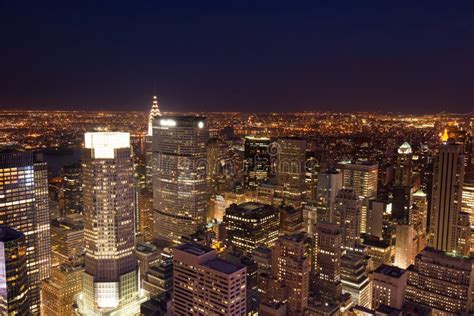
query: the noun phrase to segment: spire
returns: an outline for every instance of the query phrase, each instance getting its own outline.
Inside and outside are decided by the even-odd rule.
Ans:
[[[447,142],[449,138],[448,132],[447,128],[445,128],[443,134],[441,136],[441,141],[443,142]]]
[[[398,149],[398,153],[400,154],[404,154],[409,155],[407,154],[412,154],[412,148],[408,142],[404,142]]]
[[[151,136],[152,134],[152,130],[153,120],[156,118],[161,116],[161,112],[160,112],[158,100],[156,94],[153,98],[153,101],[151,110],[149,115],[148,130],[148,135]]]

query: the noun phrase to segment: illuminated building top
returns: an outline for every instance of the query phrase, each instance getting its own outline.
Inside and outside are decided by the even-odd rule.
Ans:
[[[407,155],[408,154],[412,154],[412,148],[408,142],[404,142],[398,149],[398,153]]]
[[[115,149],[124,148],[130,148],[130,134],[122,132],[91,132],[89,133],[85,133],[85,148],[92,149],[94,150],[94,157],[97,159],[114,159]]]
[[[149,115],[148,130],[148,135],[150,136],[152,135],[153,127],[152,129],[153,121],[154,119],[161,116],[161,113],[159,108],[159,104],[156,96],[153,97],[153,102],[151,110]]]

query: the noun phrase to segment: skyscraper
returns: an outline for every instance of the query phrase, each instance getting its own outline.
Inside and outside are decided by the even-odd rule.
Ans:
[[[341,275],[342,238],[341,228],[338,225],[330,223],[319,222],[315,226],[315,232],[314,237],[315,243],[313,259],[314,267],[314,272],[316,280],[316,287],[320,300],[325,303],[333,303],[339,301],[342,292]]]
[[[473,259],[464,258],[447,254],[441,251],[428,247],[415,257],[415,264],[408,268],[408,278],[405,299],[410,302],[427,306],[433,308],[434,315],[446,315],[466,313],[466,315],[474,312],[474,305],[472,292],[474,283],[473,264]]]
[[[295,207],[300,207],[306,194],[305,175],[306,149],[307,145],[306,140],[299,138],[292,138],[291,137],[278,139],[277,143],[278,157],[276,172],[277,183],[282,189],[283,202],[288,205]]]
[[[151,109],[149,115],[147,129],[147,133],[145,137],[145,160],[146,164],[145,183],[145,187],[150,191],[152,190],[153,174],[153,165],[152,161],[153,157],[153,148],[152,144],[153,140],[153,121],[161,116],[158,100],[156,95],[155,97],[154,95]]]
[[[452,141],[448,141],[440,146],[439,153],[434,166],[429,235],[431,247],[447,252],[462,254],[467,254],[460,248],[464,248],[460,242],[460,237],[461,233],[464,228],[460,222],[462,187],[464,179],[464,151],[463,146]]]
[[[396,225],[396,233],[395,256],[394,265],[400,268],[405,269],[412,264],[417,253],[417,247],[416,238],[417,236],[413,224],[404,224],[400,223]]]
[[[75,213],[82,214],[83,210],[82,174],[81,165],[77,163],[65,165],[62,170],[63,184],[62,191],[64,202],[64,204],[62,212],[62,216],[66,216]]]
[[[316,201],[317,213],[318,221],[333,222],[334,220],[334,201],[336,196],[339,191],[343,187],[342,178],[342,174],[334,170],[328,170],[323,172],[318,175],[317,191],[316,196]]]
[[[173,249],[173,303],[175,315],[237,315],[242,316],[246,315],[246,267],[234,264],[222,259],[218,258],[215,250],[195,243],[188,243],[179,246]]]
[[[235,249],[250,254],[260,245],[271,247],[277,239],[279,234],[280,219],[278,209],[272,206],[253,202],[249,202],[238,205],[233,203],[226,211],[223,222],[226,232],[226,242]]]
[[[309,274],[310,266],[305,247],[306,235],[303,233],[293,235],[280,237],[276,242],[272,252],[272,272],[273,276],[284,284],[287,297],[287,302],[289,315],[302,315],[308,307],[309,287]]]
[[[47,167],[45,163],[37,159],[31,152],[0,151],[0,225],[4,225],[19,231],[25,235],[25,241],[27,252],[27,259],[29,290],[30,310],[33,314],[39,314],[40,288],[40,281],[49,275],[51,259],[49,220],[49,212],[47,186]]]
[[[372,309],[376,309],[383,304],[394,308],[401,309],[403,305],[408,274],[405,270],[395,267],[383,264],[372,273]]]
[[[138,290],[138,276],[137,261],[133,253],[135,241],[134,190],[133,165],[131,157],[130,138],[128,133],[86,133],[82,161],[84,188],[84,209],[85,225],[84,229],[85,247],[85,271],[83,279],[83,291],[78,302],[80,313],[87,315],[109,315],[113,313],[120,315],[130,315],[139,312],[140,302]]]
[[[30,303],[28,293],[29,291],[27,269],[27,256],[25,239],[25,235],[13,229],[6,226],[0,226],[0,313],[3,315],[28,315]]]
[[[206,146],[208,139],[208,135],[205,118],[188,116],[168,116],[154,120],[153,131],[153,155],[154,159],[153,174],[153,187],[155,222],[155,238],[178,244],[181,236],[193,234],[205,225],[209,201],[209,194],[207,168],[207,151]]]
[[[406,141],[398,148],[397,163],[395,169],[395,180],[393,190],[392,218],[403,221],[407,224],[411,205],[411,189],[412,167],[412,148]]]
[[[471,252],[474,252],[474,177],[470,177],[465,180],[463,184],[462,195],[462,203],[461,210],[467,214],[469,214],[471,231]]]
[[[378,170],[378,165],[364,162],[358,162],[354,163],[339,163],[338,166],[342,170],[343,178],[343,187],[353,189],[357,197],[361,202],[361,216],[360,225],[362,234],[366,232],[366,219],[369,200],[376,198],[377,194]]]
[[[360,244],[360,236],[361,230],[360,226],[361,214],[361,203],[352,189],[341,189],[337,195],[335,201],[335,223],[341,227],[342,237],[342,246],[347,249],[353,249]]]
[[[262,137],[245,137],[244,150],[244,186],[255,189],[259,185],[268,178],[270,172],[271,164],[269,149],[271,142],[270,138]]]

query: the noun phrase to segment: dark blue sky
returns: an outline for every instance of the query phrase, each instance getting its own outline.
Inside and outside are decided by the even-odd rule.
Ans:
[[[158,1],[38,1],[0,0],[0,108],[144,110],[148,108],[156,85],[162,109],[166,111],[287,111],[306,110],[427,112],[450,111],[465,112],[474,110],[474,1],[282,1],[180,0]]]

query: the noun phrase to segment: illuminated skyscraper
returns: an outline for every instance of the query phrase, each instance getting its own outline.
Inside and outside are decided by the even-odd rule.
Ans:
[[[471,248],[470,252],[474,252],[474,178],[465,179],[463,186],[462,193],[462,202],[461,211],[469,214],[471,231],[470,236],[471,234]]]
[[[408,278],[405,299],[410,302],[427,306],[433,308],[434,315],[460,315],[461,313],[470,314],[474,312],[473,291],[474,278],[473,267],[473,259],[450,255],[438,250],[427,247],[424,251],[416,256],[415,264],[408,268]]]
[[[47,165],[30,152],[0,151],[0,225],[4,225],[19,231],[25,235],[25,241],[27,249],[27,261],[29,288],[30,310],[33,314],[39,314],[40,288],[40,281],[49,276],[51,260],[50,235],[47,175]]]
[[[343,293],[350,293],[352,302],[356,305],[360,305],[369,309],[372,303],[370,281],[368,271],[369,273],[369,263],[370,257],[363,252],[347,251],[341,258],[341,275],[342,289]]]
[[[234,264],[222,259],[218,258],[216,253],[213,249],[193,243],[188,243],[179,246],[173,249],[173,305],[175,315],[219,315],[232,316],[230,315],[242,316],[246,315],[246,267]]]
[[[361,218],[360,225],[362,234],[366,232],[366,219],[369,200],[376,198],[377,194],[378,170],[378,165],[369,163],[359,162],[354,163],[339,163],[338,166],[342,171],[343,177],[343,188],[352,188],[358,198],[361,202]]]
[[[469,251],[462,240],[462,236],[463,230],[470,229],[470,227],[464,227],[461,214],[461,207],[462,187],[464,179],[464,150],[462,145],[450,141],[441,145],[437,159],[434,166],[429,235],[430,241],[430,246],[436,249],[451,253],[466,254],[466,250]]]
[[[353,249],[360,244],[360,230],[361,210],[360,201],[352,189],[341,189],[337,195],[335,201],[335,223],[341,227],[342,237],[342,246],[347,249]]]
[[[27,269],[27,256],[25,239],[25,235],[13,229],[6,226],[0,226],[0,313],[3,315],[28,315],[30,303],[28,293],[29,291]]]
[[[153,148],[152,144],[153,140],[153,121],[161,116],[161,114],[158,101],[157,96],[154,96],[152,106],[149,115],[148,123],[147,128],[147,134],[145,137],[145,156],[146,164],[145,187],[150,191],[152,190],[153,174],[153,165],[152,161],[153,155]]]
[[[405,269],[413,263],[418,250],[416,237],[417,237],[415,230],[413,225],[409,224],[397,224],[396,229],[396,233],[395,256],[394,265],[400,268]]]
[[[302,315],[306,310],[308,306],[309,288],[309,272],[310,268],[309,259],[307,256],[305,243],[306,241],[306,235],[303,233],[293,235],[280,237],[276,242],[272,252],[272,273],[275,278],[283,283],[285,287],[285,292],[287,296],[287,303],[289,315]]]
[[[282,195],[284,204],[299,208],[306,194],[305,175],[306,149],[307,144],[306,140],[298,138],[280,138],[277,142],[277,164],[276,173],[277,183],[282,189]]]
[[[323,172],[318,175],[318,180],[316,197],[316,201],[317,213],[318,221],[333,222],[334,220],[334,201],[336,196],[339,191],[343,187],[342,178],[342,173],[332,170],[328,170]]]
[[[80,296],[78,302],[80,313],[84,315],[132,315],[139,312],[140,302],[138,284],[138,276],[137,261],[133,253],[135,243],[134,190],[133,165],[131,157],[130,138],[128,133],[115,133],[86,133],[82,161],[84,188],[84,209],[85,225],[84,229],[85,247],[85,271],[83,279],[83,291]]]
[[[268,178],[270,172],[271,164],[269,149],[271,142],[270,138],[262,137],[245,137],[244,150],[244,186],[251,188],[255,188]]]
[[[341,275],[342,238],[341,228],[338,225],[330,223],[319,222],[315,226],[315,232],[314,237],[315,243],[313,259],[314,267],[314,272],[316,280],[316,288],[318,292],[318,296],[322,302],[333,303],[339,301],[342,292]]]
[[[181,236],[193,234],[205,225],[210,196],[207,169],[207,147],[208,135],[205,118],[189,116],[169,116],[154,120],[153,131],[153,153],[154,157],[153,176],[153,187],[155,222],[155,238],[172,242],[178,245]]]
[[[226,232],[226,243],[235,249],[250,254],[260,245],[271,247],[277,239],[279,234],[280,219],[278,209],[272,206],[253,202],[249,202],[238,205],[233,204],[226,210],[223,222]]]
[[[411,205],[411,189],[412,167],[412,147],[406,142],[398,148],[397,163],[395,169],[395,180],[393,190],[392,218],[398,220],[402,220],[407,224]]]
[[[82,180],[82,174],[81,165],[78,163],[74,164],[69,164],[64,166],[62,170],[63,184],[62,191],[64,202],[64,204],[62,212],[62,216],[66,216],[75,213],[82,214],[83,210],[83,203]]]

